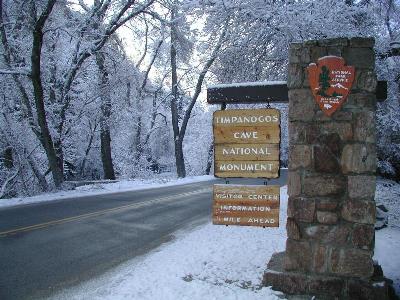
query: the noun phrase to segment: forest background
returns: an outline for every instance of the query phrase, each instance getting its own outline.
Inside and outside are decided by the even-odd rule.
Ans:
[[[0,198],[32,195],[56,189],[66,188],[65,182],[104,179],[125,179],[167,177],[180,177],[212,173],[212,112],[220,107],[205,104],[205,88],[212,84],[280,80],[286,80],[288,64],[288,50],[290,43],[314,39],[361,36],[375,38],[376,64],[378,79],[388,81],[388,100],[378,104],[377,118],[378,152],[378,172],[382,176],[400,180],[400,5],[398,0],[244,0],[0,0]],[[282,111],[281,165],[287,165],[287,105],[274,105]]]

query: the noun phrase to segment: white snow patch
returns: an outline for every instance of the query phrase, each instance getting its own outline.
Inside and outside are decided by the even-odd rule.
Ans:
[[[150,189],[170,186],[187,184],[197,182],[213,180],[216,178],[212,175],[207,175],[203,176],[196,176],[177,179],[172,177],[168,179],[168,178],[145,180],[124,180],[113,183],[107,183],[86,185],[78,187],[74,190],[56,192],[43,194],[31,197],[21,198],[0,199],[0,208],[22,205],[33,203],[45,202],[73,198],[77,198],[96,195],[117,193],[138,190]]]
[[[393,285],[398,295],[400,294],[400,258],[399,254],[400,244],[400,184],[390,180],[379,178],[377,181],[375,200],[378,204],[384,204],[388,211],[389,218],[388,227],[380,230],[376,231],[374,257],[382,267],[384,275],[388,278],[394,281]]]
[[[193,300],[210,299],[282,299],[277,296],[282,294],[274,291],[270,288],[260,286],[263,273],[272,253],[285,250],[286,232],[287,187],[282,187],[281,191],[280,228],[272,228],[229,226],[217,226],[210,223],[199,227],[190,232],[180,232],[174,241],[160,247],[146,256],[137,258],[123,265],[99,278],[55,295],[53,299],[153,299],[173,300],[178,299],[188,299]]]
[[[394,181],[389,180],[380,178],[378,178],[376,188],[375,200],[378,205],[382,204],[388,209],[389,223],[389,227],[396,227],[400,229],[400,185]]]
[[[400,229],[393,227],[389,227],[381,230],[376,231],[375,241],[374,260],[378,261],[382,268],[385,276],[393,281],[393,285],[395,289],[397,294],[400,294],[400,258],[399,254],[400,244]]]
[[[383,281],[384,282],[379,282],[373,283],[373,286],[376,287],[384,287],[385,286],[385,282]]]
[[[239,87],[258,86],[277,85],[282,85],[282,84],[286,85],[288,83],[285,81],[260,81],[258,82],[242,82],[238,83],[222,84],[208,85],[207,88],[210,89],[214,89],[232,87]]]
[[[318,59],[318,61],[319,61],[330,58],[339,58],[341,57],[330,55],[326,56],[325,56]]]

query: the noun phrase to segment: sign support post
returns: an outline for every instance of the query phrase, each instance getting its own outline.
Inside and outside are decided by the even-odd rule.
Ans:
[[[267,103],[267,109],[245,109],[225,110],[228,101],[222,101],[221,110],[214,112],[213,121],[214,143],[214,173],[216,177],[225,178],[224,188],[218,185],[214,185],[213,223],[220,225],[232,225],[270,227],[279,227],[279,186],[268,186],[267,178],[279,178],[280,111],[271,108],[269,100]],[[229,185],[229,178],[264,178],[263,185]]]

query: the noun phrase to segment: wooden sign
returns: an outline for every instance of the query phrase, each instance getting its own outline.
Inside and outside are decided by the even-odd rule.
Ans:
[[[319,58],[317,64],[313,63],[308,66],[308,71],[310,86],[315,99],[322,111],[328,116],[332,115],[337,109],[339,109],[346,99],[351,89],[355,75],[355,68],[352,66],[346,66],[343,57],[331,56]]]
[[[279,110],[273,109],[241,109],[237,110],[227,110],[214,112],[213,122],[214,138],[214,144],[215,148],[214,153],[214,173],[216,177],[272,178],[279,178],[279,154],[280,132],[280,115]]]
[[[279,186],[249,185],[214,185],[213,196],[213,224],[218,225],[232,225],[251,226],[274,227],[279,227],[280,188]]]

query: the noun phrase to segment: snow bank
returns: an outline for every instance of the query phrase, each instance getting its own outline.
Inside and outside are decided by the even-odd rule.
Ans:
[[[383,269],[384,275],[394,281],[394,286],[398,295],[400,295],[400,258],[398,252],[400,248],[400,184],[393,181],[379,178],[377,181],[377,185],[375,197],[376,204],[383,204],[388,210],[388,214],[389,218],[388,223],[388,227],[378,231],[376,231],[375,250],[374,259],[378,261],[381,265]]]
[[[376,189],[375,200],[377,204],[383,204],[388,210],[389,222],[389,226],[394,227],[400,228],[400,185],[394,181],[379,178],[377,181],[377,185]]]
[[[31,197],[21,198],[0,199],[0,208],[42,202],[73,198],[105,194],[109,194],[123,192],[138,190],[158,188],[162,187],[187,184],[196,182],[207,181],[215,179],[214,175],[207,175],[201,176],[188,177],[180,179],[172,178],[167,178],[143,180],[124,180],[113,183],[108,183],[94,184],[77,187],[75,190],[63,191],[43,194]]]
[[[385,276],[395,282],[393,284],[397,294],[400,295],[400,259],[399,255],[400,243],[400,229],[398,228],[389,227],[378,231],[376,231],[375,242],[374,260],[377,260],[382,267]]]

